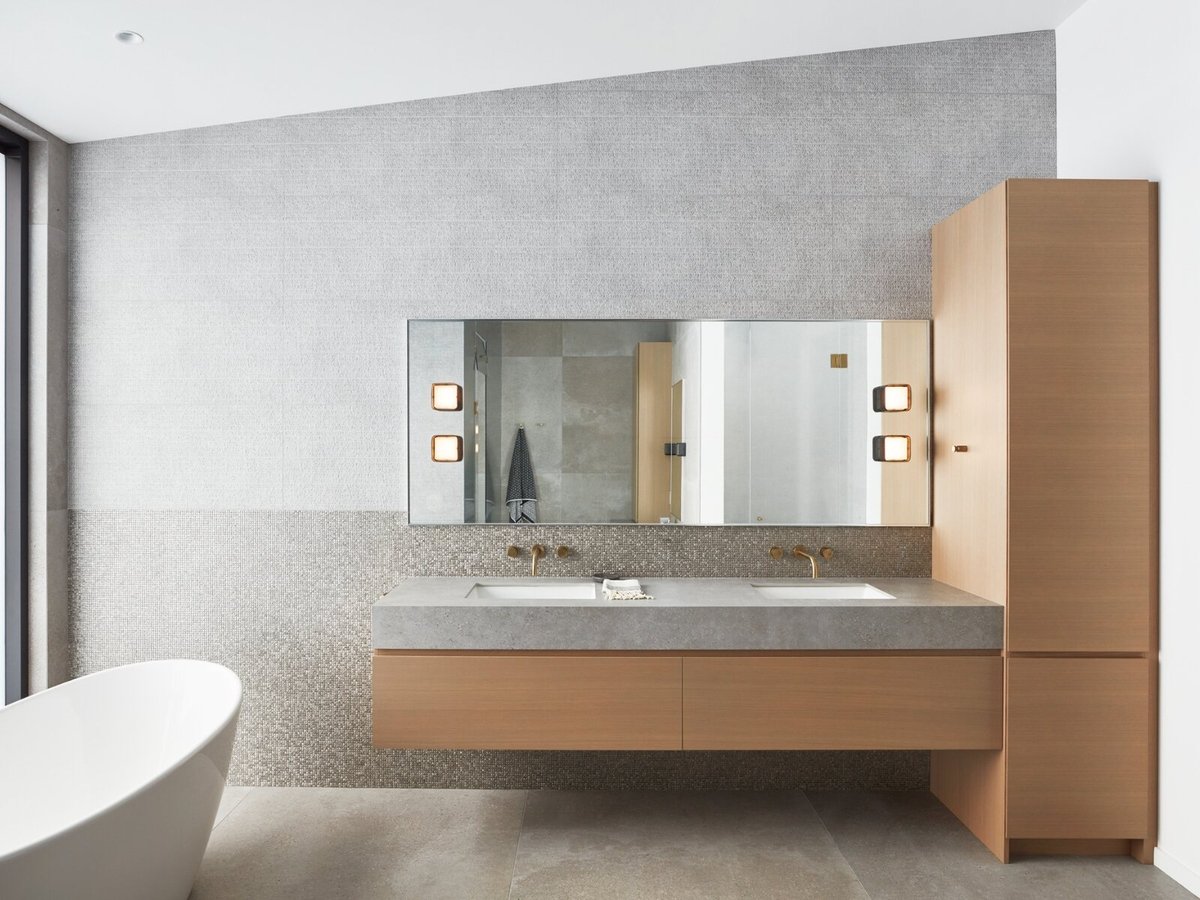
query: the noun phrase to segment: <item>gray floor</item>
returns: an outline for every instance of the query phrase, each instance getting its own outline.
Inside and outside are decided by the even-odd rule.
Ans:
[[[795,898],[882,900],[985,898],[1091,900],[1193,897],[1159,871],[1126,858],[1038,858],[1002,866],[927,793],[617,793],[289,788],[228,788],[193,894],[193,900],[421,898],[586,900],[590,898]]]

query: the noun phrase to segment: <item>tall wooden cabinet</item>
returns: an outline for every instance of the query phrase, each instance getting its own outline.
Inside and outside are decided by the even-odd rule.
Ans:
[[[1157,185],[1144,181],[1011,180],[990,191],[933,229],[934,446],[933,576],[1005,605],[1005,747],[998,751],[940,751],[933,753],[932,790],[1001,859],[1024,852],[1128,852],[1148,862],[1155,841],[1157,574]]]

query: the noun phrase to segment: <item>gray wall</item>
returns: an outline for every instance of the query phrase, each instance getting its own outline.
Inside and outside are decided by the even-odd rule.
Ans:
[[[436,462],[432,459],[431,441],[434,434],[456,434],[468,439],[472,436],[463,429],[464,412],[433,410],[431,400],[431,384],[450,383],[462,385],[464,381],[464,323],[460,321],[426,321],[413,323],[413,349],[408,356],[408,375],[410,386],[408,401],[408,422],[411,438],[408,442],[408,471],[414,486],[409,501],[409,513],[413,521],[430,522],[462,522],[464,518],[465,477],[463,464]],[[464,409],[471,409],[464,396]]]
[[[929,567],[928,529],[646,529],[620,526],[509,531],[405,526],[405,320],[409,317],[906,318],[930,315],[928,227],[1004,177],[1055,175],[1054,36],[1038,33],[689,70],[408,103],[78,145],[72,156],[69,474],[73,672],[78,673],[150,656],[191,655],[224,661],[244,677],[247,698],[231,777],[246,783],[367,784],[920,784],[924,755],[575,755],[376,752],[369,747],[368,612],[375,598],[404,575],[509,570],[501,554],[510,539],[573,544],[581,555],[550,573],[616,567],[649,573],[763,574],[770,543],[830,544],[838,552],[829,574],[926,574]]]
[[[539,496],[538,519],[542,522],[633,522],[633,507],[634,355],[638,341],[665,341],[668,328],[660,322],[548,321],[508,321],[503,323],[503,411],[500,431],[489,436],[489,442],[498,445],[504,462],[500,478],[505,489],[517,426],[524,424]],[[494,508],[493,521],[507,521],[507,507]]]

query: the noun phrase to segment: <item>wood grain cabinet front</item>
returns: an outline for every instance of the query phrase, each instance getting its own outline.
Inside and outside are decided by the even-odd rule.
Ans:
[[[674,750],[681,749],[681,659],[677,656],[638,656],[503,654],[414,654],[377,652],[373,659],[373,741],[379,747],[421,749],[617,749]]]
[[[1006,737],[1001,753],[935,752],[931,764],[931,790],[998,856],[1055,852],[1128,852],[1149,863],[1155,843],[1155,729],[1158,629],[1158,185],[1142,180],[1013,179],[1001,184],[934,227],[932,240],[934,364],[932,575],[935,579],[1005,605]]]
[[[1010,838],[1145,838],[1150,827],[1151,797],[1149,684],[1152,662],[1139,658],[1014,658],[1008,660],[1008,831]]]
[[[1002,747],[1002,660],[997,656],[879,656],[770,656],[686,657],[683,661],[683,749],[981,749]]]

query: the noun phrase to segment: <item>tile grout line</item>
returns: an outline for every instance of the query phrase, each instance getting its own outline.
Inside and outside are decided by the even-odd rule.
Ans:
[[[235,811],[248,797],[259,788],[251,786],[241,798],[236,801],[233,805],[214,825],[210,833],[210,838],[213,833],[226,822]]]
[[[837,840],[828,827],[816,806],[810,801],[807,790],[800,792],[805,802],[812,811],[820,824],[822,829],[830,839],[831,843],[838,854],[843,860],[854,876],[855,880],[860,886],[864,895],[871,900],[872,896],[871,892],[867,889],[855,867],[844,853]]]
[[[531,791],[527,788],[524,792],[524,799],[516,841],[514,847],[513,863],[510,875],[509,889],[507,895],[507,900],[512,900],[517,866],[521,841],[523,841],[526,816]]]

